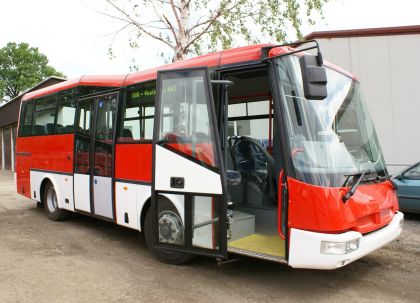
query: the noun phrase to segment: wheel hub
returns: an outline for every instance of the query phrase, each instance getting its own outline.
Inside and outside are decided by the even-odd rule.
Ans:
[[[165,243],[177,244],[181,244],[183,240],[183,228],[181,220],[175,213],[169,211],[165,211],[159,214],[159,241]]]
[[[57,200],[57,196],[55,191],[54,188],[50,188],[47,193],[47,206],[50,212],[52,213],[56,210],[58,205]]]

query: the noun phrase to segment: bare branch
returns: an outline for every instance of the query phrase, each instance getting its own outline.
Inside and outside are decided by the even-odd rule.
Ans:
[[[182,26],[179,15],[178,14],[176,11],[176,8],[174,3],[173,0],[170,0],[172,10],[174,14],[174,16],[178,24],[178,28],[179,32],[185,32],[183,28],[182,27]]]
[[[108,0],[105,1],[127,18],[126,22],[128,22],[138,28],[140,32],[141,32],[157,40],[162,42],[172,48],[174,48],[174,45],[173,45],[162,37],[155,34],[145,29],[143,25],[132,18],[131,15],[119,7],[115,5],[112,1]]]
[[[169,20],[164,14],[163,16],[163,20],[164,18],[166,25],[167,23],[168,28],[172,33],[175,40],[176,46],[180,46],[179,45],[178,37],[176,33],[176,29],[174,28],[172,24]]]

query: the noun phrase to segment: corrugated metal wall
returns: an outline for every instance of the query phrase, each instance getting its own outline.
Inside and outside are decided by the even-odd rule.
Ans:
[[[9,170],[11,170],[12,166],[12,157],[11,138],[11,129],[9,128],[5,129],[3,129],[3,134],[4,154],[3,153],[4,160],[4,169]]]
[[[325,59],[355,74],[361,81],[370,112],[372,116],[390,173],[396,173],[408,165],[420,160],[420,138],[419,131],[420,95],[418,89],[420,81],[419,73],[420,67],[420,35],[414,34],[412,35],[395,35],[385,36],[318,39]]]
[[[3,142],[2,131],[0,128],[0,169],[4,168],[3,167]]]

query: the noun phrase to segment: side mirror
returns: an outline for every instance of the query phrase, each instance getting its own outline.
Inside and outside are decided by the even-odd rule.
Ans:
[[[400,174],[396,176],[395,179],[399,180],[400,181],[404,179],[404,175],[402,174]]]
[[[302,75],[304,94],[306,99],[319,100],[324,100],[327,96],[327,80],[326,69],[322,65],[322,57],[319,52],[317,56],[311,55],[303,55],[300,59],[300,63]]]

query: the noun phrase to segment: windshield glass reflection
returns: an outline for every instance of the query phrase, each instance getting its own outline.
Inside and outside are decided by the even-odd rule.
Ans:
[[[277,65],[284,97],[284,105],[286,113],[286,122],[290,145],[292,160],[298,179],[304,182],[324,186],[341,186],[348,175],[360,174],[364,172],[371,180],[372,174],[382,176],[386,175],[386,170],[381,150],[373,124],[362,96],[359,83],[351,78],[331,69],[327,68],[328,82],[327,86],[328,96],[325,100],[308,100],[304,98],[299,60],[297,56],[286,56],[277,59]]]

